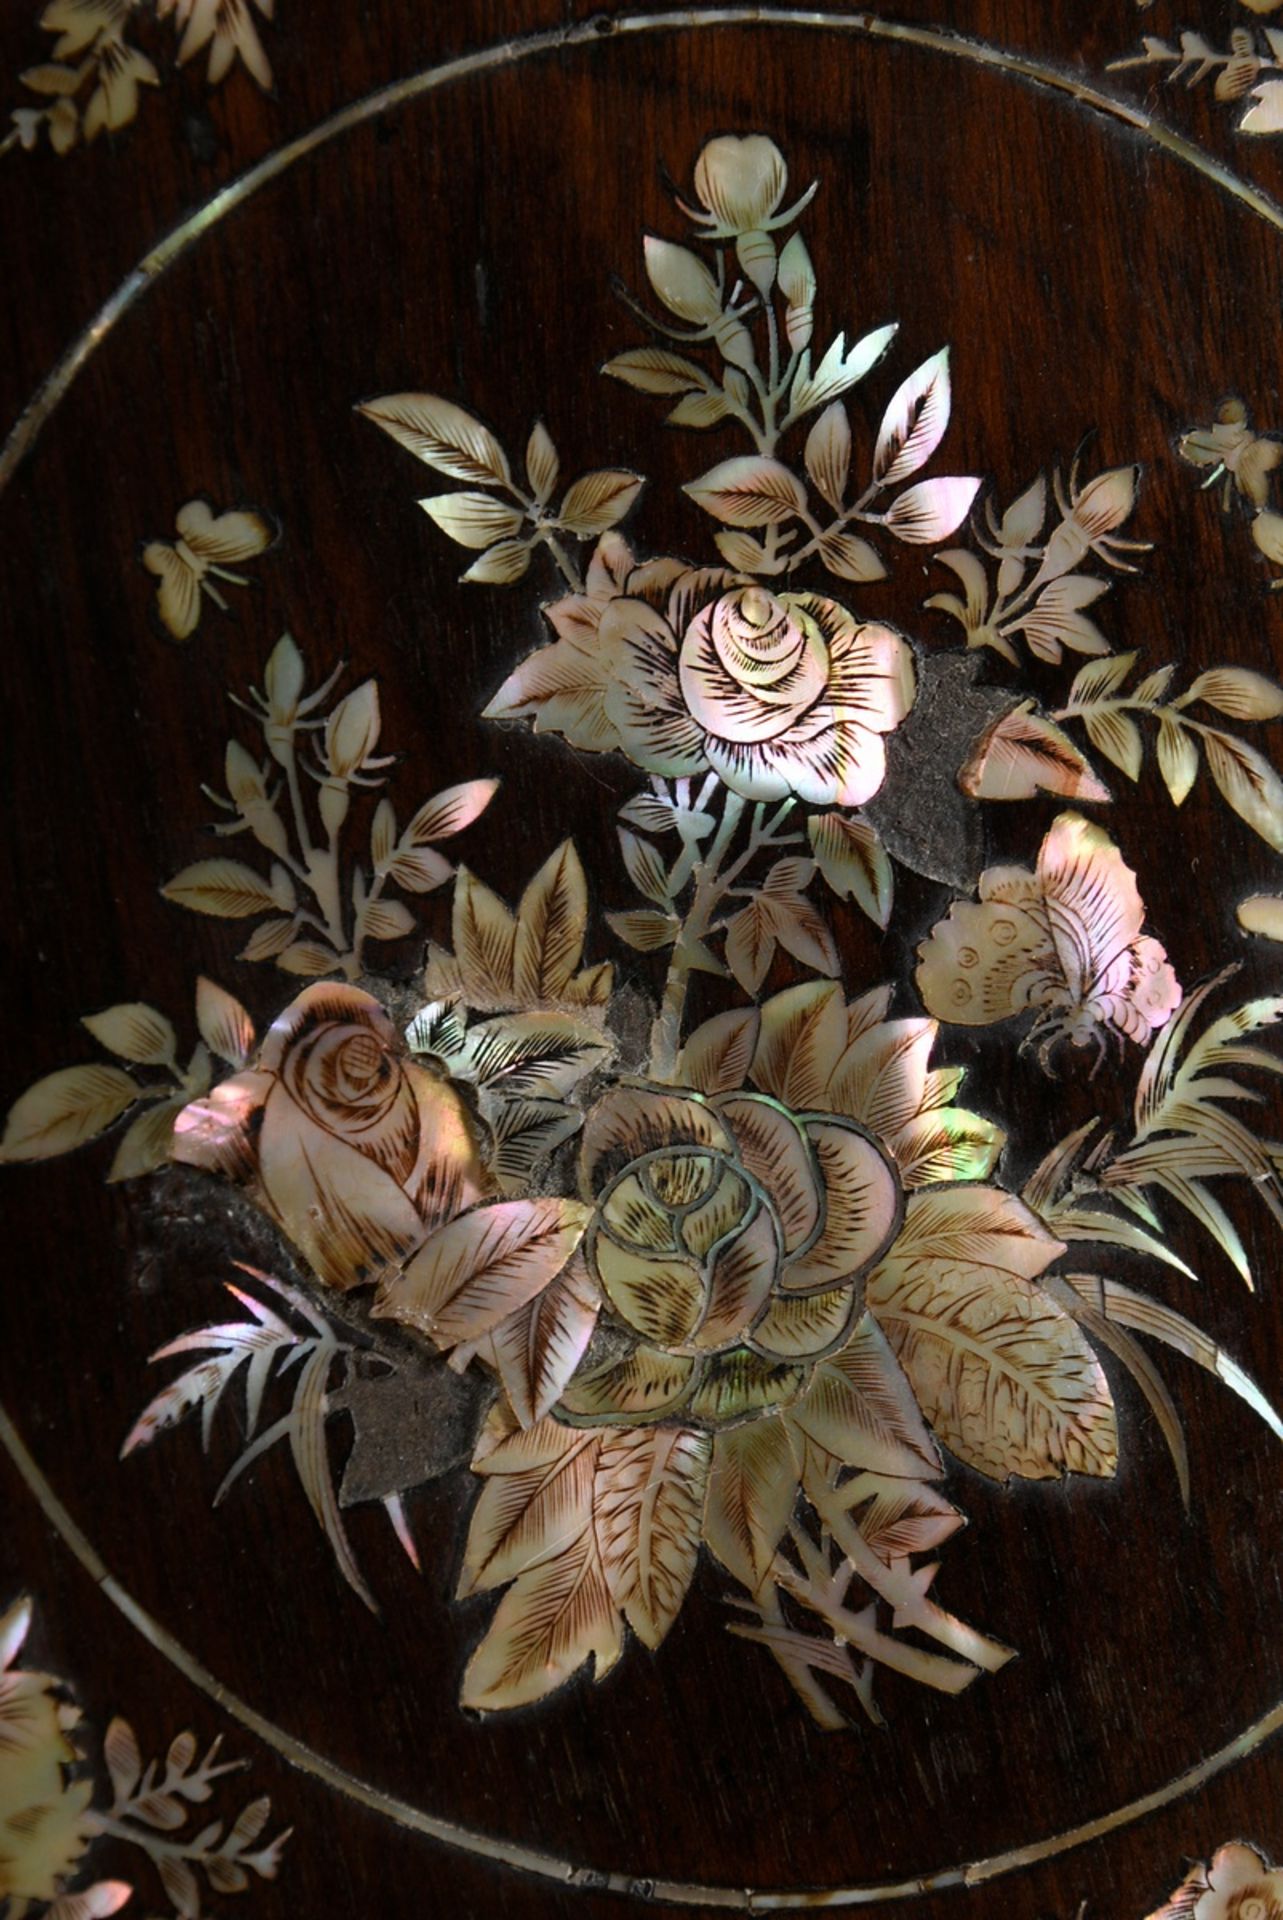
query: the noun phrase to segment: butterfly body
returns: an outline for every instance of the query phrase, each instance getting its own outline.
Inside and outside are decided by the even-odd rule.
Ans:
[[[1142,932],[1144,912],[1133,874],[1105,831],[1072,812],[1059,816],[1043,842],[1035,871],[1012,867],[991,868],[980,878],[978,902],[957,902],[919,949],[918,985],[928,1010],[940,1020],[981,1027],[1034,1010],[1036,1018],[1024,1045],[1040,1040],[1039,1055],[1045,1067],[1059,1040],[1081,1048],[1096,1040],[1102,1056],[1109,1035],[1145,1044],[1179,1007],[1181,991],[1161,943]]]

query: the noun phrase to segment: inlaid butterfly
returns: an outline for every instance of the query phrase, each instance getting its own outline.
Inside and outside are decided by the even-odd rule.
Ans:
[[[198,498],[185,504],[176,515],[176,538],[173,542],[151,541],[143,549],[142,560],[148,571],[158,577],[157,602],[161,622],[175,640],[189,639],[199,623],[203,591],[225,612],[228,606],[209,576],[237,585],[249,584],[243,575],[228,571],[228,563],[240,562],[263,553],[272,544],[273,531],[260,515],[246,511],[231,511],[216,516],[207,502]]]
[[[1057,817],[1040,848],[1036,868],[992,867],[980,877],[978,902],[958,901],[919,948],[918,987],[928,1011],[942,1021],[971,1026],[989,1025],[1033,1009],[1037,1016],[1023,1046],[1040,1040],[1039,1060],[1049,1071],[1050,1051],[1061,1038],[1080,1048],[1097,1039],[1099,1067],[1108,1034],[1146,1044],[1180,1007],[1181,989],[1161,943],[1141,932],[1145,913],[1134,875],[1105,831],[1074,812]]]

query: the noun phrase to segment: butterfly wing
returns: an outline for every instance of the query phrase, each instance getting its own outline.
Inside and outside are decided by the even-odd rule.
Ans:
[[[918,989],[929,1012],[943,1021],[970,1026],[988,1025],[1034,1006],[1054,1006],[1063,996],[1055,950],[1042,915],[1037,911],[1040,901],[1033,875],[1020,869],[993,869],[981,882],[996,880],[1012,897],[983,898],[979,903],[957,901],[919,949]]]
[[[200,586],[196,575],[173,547],[161,542],[152,542],[143,550],[143,565],[158,578],[157,601],[161,620],[174,640],[187,640],[195,630],[200,618]]]
[[[1142,1043],[1171,1016],[1180,1002],[1181,990],[1160,942],[1141,933],[1145,911],[1133,873],[1104,829],[1071,813],[1058,817],[1040,850],[1038,869],[1050,929],[1064,973],[1070,1004]]]
[[[246,511],[233,511],[215,516],[207,502],[196,499],[181,508],[176,518],[177,532],[195,555],[213,565],[224,565],[245,560],[264,552],[271,542],[271,530],[260,516]]]
[[[1125,951],[1125,976],[1118,968],[1109,986],[1096,989],[1089,1002],[1092,1011],[1139,1044],[1147,1045],[1153,1033],[1166,1024],[1182,1003],[1182,989],[1160,942],[1145,935]]]
[[[1072,1007],[1083,1007],[1100,990],[1111,994],[1128,972],[1127,951],[1139,937],[1145,913],[1134,875],[1104,829],[1072,812],[1057,817],[1044,841],[1038,857],[1037,875],[1043,896],[1048,923]]]

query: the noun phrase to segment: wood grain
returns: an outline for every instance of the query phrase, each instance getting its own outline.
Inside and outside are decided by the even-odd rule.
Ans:
[[[641,280],[640,231],[679,232],[660,169],[682,181],[710,131],[763,127],[787,150],[795,182],[823,179],[808,233],[830,328],[899,319],[905,360],[953,343],[951,470],[994,475],[1004,498],[1093,433],[1091,461],[1145,464],[1140,530],[1156,550],[1101,610],[1113,642],[1196,668],[1225,660],[1278,671],[1283,623],[1242,525],[1227,524],[1172,452],[1175,437],[1240,391],[1261,424],[1282,425],[1276,343],[1283,233],[1143,135],[1060,94],[942,52],[780,24],[610,34],[611,9],[533,0],[466,0],[449,9],[279,1],[272,99],[238,76],[210,97],[194,73],[167,84],[128,133],[64,160],[11,154],[0,166],[0,256],[10,265],[0,338],[0,417],[11,421],[57,357],[151,243],[245,168],[361,94],[469,48],[602,15],[603,32],[394,108],[311,153],[209,231],[139,300],[90,360],[0,502],[0,631],[5,632],[0,889],[9,911],[10,1012],[0,1035],[0,1101],[90,1048],[79,1014],[140,995],[189,1022],[192,978],[209,971],[269,1020],[290,983],[235,961],[240,929],[178,913],[157,886],[207,849],[200,783],[216,780],[238,690],[287,626],[319,674],[341,657],[380,680],[403,800],[488,772],[506,785],[467,855],[506,898],[573,831],[598,909],[618,905],[623,883],[611,819],[625,772],[477,717],[499,680],[538,637],[537,593],[480,593],[414,505],[421,472],[352,411],[367,396],[422,386],[469,404],[516,446],[543,416],[570,466],[632,465],[652,479],[633,533],[648,552],[692,552],[699,527],[679,484],[733,448],[721,435],[681,436],[595,370],[638,336],[609,279]],[[1262,1428],[1204,1375],[1168,1370],[1189,1428],[1193,1507],[1185,1516],[1154,1425],[1126,1381],[1116,1381],[1125,1445],[1116,1482],[998,1490],[956,1468],[972,1523],[947,1561],[948,1604],[1022,1650],[1019,1661],[957,1700],[887,1685],[888,1731],[826,1736],[807,1726],[774,1668],[724,1632],[723,1582],[712,1565],[659,1654],[637,1647],[599,1690],[586,1683],[507,1721],[462,1716],[454,1700],[483,1604],[454,1602],[470,1488],[459,1471],[412,1502],[426,1573],[416,1578],[375,1509],[352,1515],[352,1539],[383,1606],[377,1621],[341,1585],[285,1462],[267,1457],[216,1513],[208,1506],[230,1452],[202,1462],[193,1432],[119,1465],[117,1448],[154,1384],[146,1355],[213,1312],[231,1258],[281,1262],[284,1244],[190,1179],[108,1190],[93,1150],[62,1164],[5,1171],[8,1271],[0,1302],[0,1394],[66,1505],[128,1588],[229,1688],[338,1765],[469,1828],[639,1876],[787,1888],[906,1877],[1034,1842],[1164,1784],[1283,1697],[1280,1462]],[[532,1880],[399,1830],[229,1732],[295,1833],[280,1883],[243,1899],[246,1914],[613,1916],[629,1902]],[[1271,1745],[1190,1798],[1097,1844],[992,1886],[909,1903],[917,1916],[1145,1914],[1177,1883],[1185,1861],[1238,1834],[1283,1850],[1283,1750]],[[49,1662],[72,1676],[95,1723],[124,1708],[155,1743],[181,1722],[214,1733],[219,1714],[132,1631],[59,1543],[8,1465],[0,1462],[0,1595],[31,1589]],[[1234,932],[1234,902],[1278,884],[1275,859],[1200,786],[1179,816],[1149,771],[1111,823],[1143,879],[1151,918],[1186,981],[1244,953],[1253,990],[1270,991],[1269,959]],[[138,552],[195,492],[278,516],[284,536],[234,605],[181,650],[160,637]],[[1119,0],[1082,17],[1075,0],[902,0],[895,17],[998,43],[1095,81],[1150,21]],[[1265,1279],[1255,1299],[1193,1234],[1177,1243],[1204,1279],[1163,1283],[1267,1388],[1283,1375],[1283,1324],[1268,1220],[1233,1207]],[[1000,1047],[956,1032],[950,1042],[1026,1172],[1069,1124],[1120,1103],[1118,1086],[1046,1082]],[[1238,142],[1209,93],[1154,92],[1134,73],[1105,80],[1276,194],[1283,146]],[[945,890],[910,878],[885,939],[851,910],[838,919],[849,979],[907,978]],[[876,610],[929,646],[946,640],[918,566],[901,565]],[[998,820],[992,853],[1027,861],[1053,803]],[[0,73],[13,77],[42,47],[17,6],[0,22]]]

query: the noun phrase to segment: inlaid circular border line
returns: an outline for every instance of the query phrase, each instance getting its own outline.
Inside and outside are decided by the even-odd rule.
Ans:
[[[1269,196],[1141,108],[1032,58],[945,31],[888,20],[870,13],[743,5],[601,16],[575,25],[480,49],[389,84],[338,112],[261,161],[214,196],[141,259],[34,393],[0,450],[1,494],[82,370],[134,303],[211,228],[304,157],[375,116],[454,83],[564,49],[611,44],[628,36],[727,27],[773,26],[836,32],[941,53],[1060,94],[1128,127],[1206,178],[1283,234],[1283,210]],[[226,1714],[298,1770],[409,1831],[559,1885],[676,1904],[758,1914],[798,1909],[889,1904],[944,1890],[977,1886],[1099,1840],[1191,1793],[1235,1765],[1283,1728],[1283,1700],[1211,1755],[1145,1796],[1060,1834],[974,1862],[896,1881],[792,1892],[681,1882],[582,1867],[526,1846],[464,1828],[398,1799],[323,1757],[226,1688],[117,1581],[57,1495],[0,1403],[0,1441],[47,1519],[107,1599],[158,1652]]]
[[[1059,93],[1129,127],[1224,190],[1282,233],[1283,210],[1271,197],[1142,108],[1034,58],[944,30],[894,21],[866,11],[845,14],[826,9],[740,5],[601,15],[570,26],[491,45],[398,80],[341,109],[298,138],[277,149],[215,195],[146,254],[63,355],[20,414],[0,451],[0,489],[2,493],[85,365],[143,293],[215,225],[306,156],[377,115],[462,80],[570,48],[604,46],[632,36],[725,27],[772,26],[825,31],[907,45],[957,58]]]
[[[966,1864],[899,1880],[807,1890],[768,1890],[686,1882],[583,1867],[519,1843],[505,1841],[440,1818],[387,1793],[325,1758],[230,1691],[115,1579],[85,1533],[69,1514],[0,1402],[0,1442],[54,1530],[106,1598],[159,1654],[228,1716],[299,1771],[401,1827],[467,1853],[565,1887],[627,1895],[649,1901],[758,1914],[811,1908],[873,1906],[898,1902],[945,1890],[980,1886],[1011,1873],[1047,1861],[1114,1832],[1196,1790],[1249,1755],[1283,1727],[1283,1700],[1207,1758],[1161,1787],[1113,1811],[1043,1840]]]

